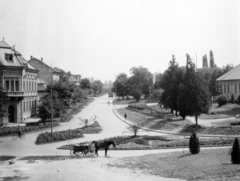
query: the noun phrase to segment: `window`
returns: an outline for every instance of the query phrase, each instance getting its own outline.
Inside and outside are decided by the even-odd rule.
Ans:
[[[25,102],[23,102],[23,110],[25,113]]]
[[[224,93],[226,93],[226,85],[224,85]]]
[[[5,60],[11,63],[13,63],[13,55],[8,53],[5,53]]]
[[[9,80],[6,80],[5,83],[5,89],[6,91],[10,91],[10,87]]]
[[[230,93],[230,86],[228,84],[228,88],[226,89],[228,89],[228,93]]]
[[[237,85],[235,85],[235,93],[237,93]]]
[[[14,89],[14,80],[11,80],[11,90],[13,93]]]
[[[19,81],[17,81],[19,80],[15,81],[15,91],[19,91]]]

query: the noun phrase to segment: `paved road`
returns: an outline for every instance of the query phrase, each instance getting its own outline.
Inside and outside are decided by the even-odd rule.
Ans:
[[[122,135],[126,130],[127,125],[116,117],[112,110],[112,104],[108,105],[108,101],[112,102],[113,98],[108,98],[106,95],[101,97],[96,98],[93,102],[83,109],[81,112],[74,116],[72,120],[67,123],[63,123],[60,127],[54,128],[54,131],[58,130],[58,131],[76,128],[80,126],[81,120],[78,118],[87,118],[89,119],[94,116],[97,116],[97,120],[101,126],[103,130],[100,134],[85,134],[85,137],[83,138],[76,139],[54,143],[41,145],[36,145],[35,142],[37,135],[41,132],[35,132],[27,134],[25,139],[23,141],[22,139],[14,140],[10,137],[0,137],[0,145],[1,155],[13,155],[17,156],[38,155],[68,155],[70,151],[55,149],[58,147],[67,144],[73,144],[85,141],[90,141],[109,137]],[[114,151],[114,156],[133,156],[137,154],[130,151]],[[143,132],[138,134],[149,134],[153,135],[158,133]],[[142,155],[147,151],[140,151],[139,154]],[[150,152],[154,153],[159,151],[154,150]],[[126,135],[131,133],[124,133]]]

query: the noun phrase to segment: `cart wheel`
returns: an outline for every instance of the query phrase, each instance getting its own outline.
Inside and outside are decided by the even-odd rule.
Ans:
[[[89,156],[94,156],[95,155],[95,151],[90,151],[88,152]]]
[[[13,141],[14,140],[18,139],[18,134],[14,133],[12,136]]]
[[[21,139],[25,139],[25,137],[26,137],[24,133],[23,134],[22,132]]]
[[[70,150],[70,155],[72,156],[76,156],[76,153],[75,155],[74,150]]]

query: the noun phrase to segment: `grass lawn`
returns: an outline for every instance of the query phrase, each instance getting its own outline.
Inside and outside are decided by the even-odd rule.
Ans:
[[[113,104],[118,105],[124,105],[128,104],[141,103],[158,103],[158,100],[154,99],[147,99],[141,98],[138,103],[132,96],[129,96],[130,100],[126,100],[126,99],[118,101]]]
[[[124,158],[114,164],[109,164],[109,166],[119,167],[123,167],[135,170],[135,169],[139,169],[152,174],[161,176],[165,177],[192,180],[240,180],[240,169],[239,165],[235,165],[231,164],[231,158],[229,154],[229,149],[212,149],[210,150],[202,150],[198,155],[192,155],[187,152],[189,151],[181,152],[170,153],[160,154],[154,154],[137,157]]]
[[[214,112],[218,114],[224,114],[230,116],[235,116],[239,114],[240,114],[240,105],[236,104],[233,104],[229,103],[220,107],[218,107],[218,104],[214,103],[212,106],[212,112]]]

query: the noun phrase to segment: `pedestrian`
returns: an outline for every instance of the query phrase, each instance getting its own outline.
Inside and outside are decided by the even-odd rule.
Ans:
[[[20,139],[22,135],[22,130],[21,130],[19,125],[18,124],[17,133],[19,137]]]

